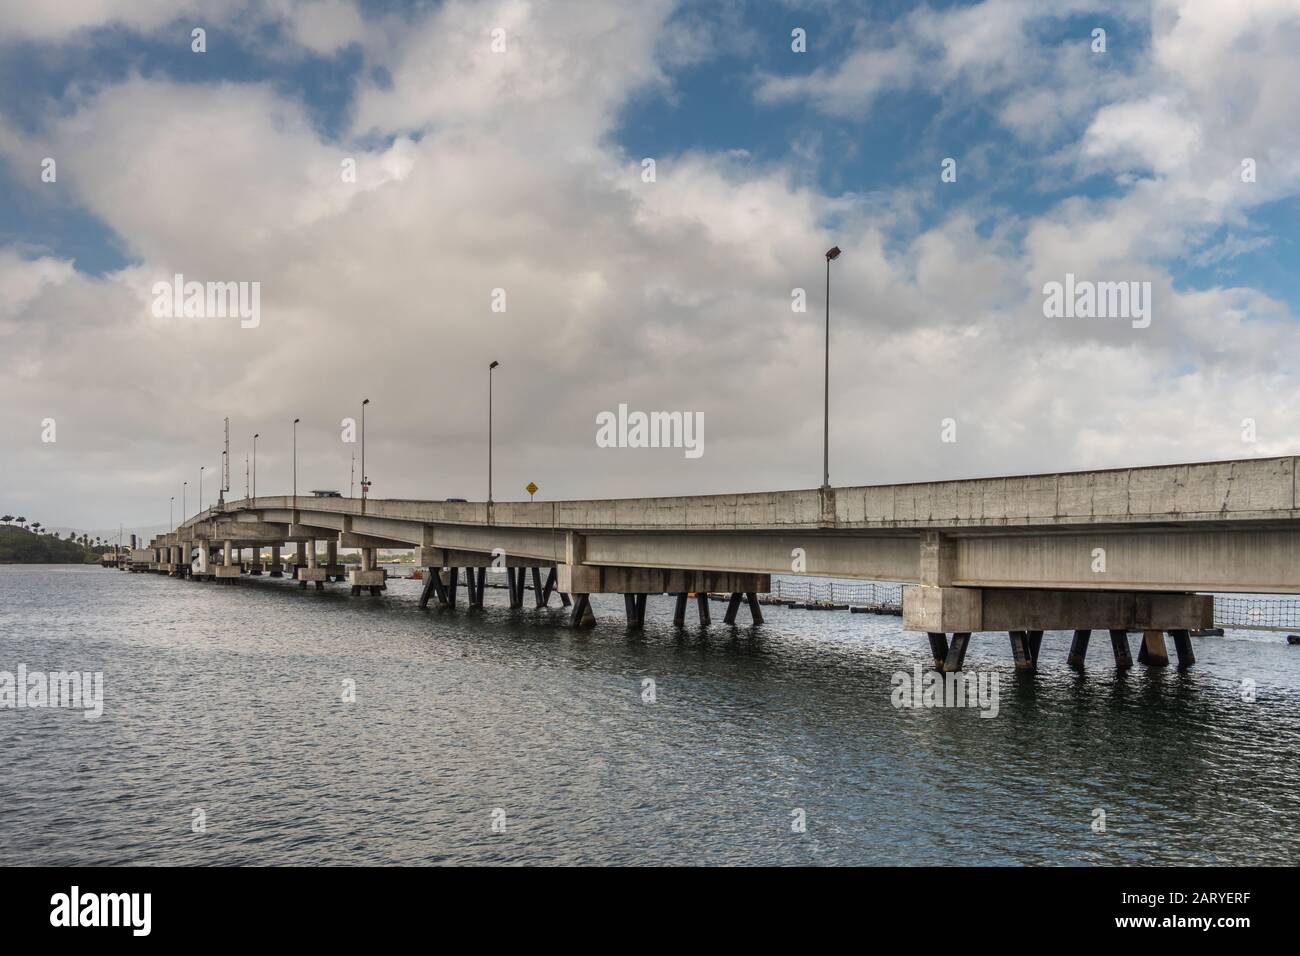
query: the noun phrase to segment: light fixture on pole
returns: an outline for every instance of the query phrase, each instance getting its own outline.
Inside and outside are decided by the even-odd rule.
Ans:
[[[293,509],[297,511],[296,472],[297,459],[296,454],[296,427],[300,420],[298,417],[293,420],[293,453],[292,457],[293,463]]]
[[[364,398],[361,404],[361,469],[362,473],[361,486],[361,507],[362,513],[364,513],[369,484],[365,464],[365,413],[366,407],[370,402],[369,398]]]
[[[256,443],[260,433],[255,433],[253,437],[252,460],[252,496],[254,503],[256,500]]]
[[[199,479],[199,497],[198,512],[202,513],[202,489],[203,473],[206,466],[200,466]]]
[[[492,407],[492,371],[499,366],[500,362],[493,360],[489,366],[489,442],[488,481],[488,492],[487,501],[489,505],[493,502],[492,492],[492,426],[493,422]]]
[[[175,497],[171,495],[169,503],[169,522],[168,526],[169,530],[175,527],[174,522],[174,503]]]
[[[841,255],[841,251],[838,246],[834,246],[825,253],[826,261],[826,307],[825,340],[824,395],[824,466],[822,488],[830,488],[829,475],[829,344],[830,322],[829,304],[830,296],[830,263]]]
[[[188,483],[187,481],[183,482],[182,507],[182,523],[185,519],[186,509],[186,495]]]

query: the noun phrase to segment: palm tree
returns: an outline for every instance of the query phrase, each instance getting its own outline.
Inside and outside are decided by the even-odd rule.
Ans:
[[[14,519],[14,516],[6,514],[7,515],[0,516],[0,521],[7,525],[11,523]]]
[[[27,519],[23,516],[20,516],[15,519],[19,524],[21,526],[25,528]]]
[[[31,526],[32,532],[39,535],[42,526],[40,522],[33,522]]]

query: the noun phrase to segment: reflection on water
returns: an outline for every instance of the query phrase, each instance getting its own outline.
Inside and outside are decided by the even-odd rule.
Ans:
[[[765,607],[766,625],[723,626],[672,628],[670,598],[651,599],[643,631],[625,628],[620,595],[596,596],[597,629],[571,632],[560,609],[509,611],[503,590],[490,589],[484,611],[418,611],[419,581],[392,581],[385,597],[351,597],[341,584],[322,594],[265,578],[229,588],[93,568],[0,567],[0,669],[79,669],[105,673],[105,715],[91,722],[72,710],[0,710],[0,841],[8,863],[767,863],[862,864],[1297,863],[1300,831],[1293,812],[1300,747],[1300,651],[1273,634],[1196,639],[1197,668],[1114,674],[1107,640],[1094,640],[1086,676],[1067,669],[1068,633],[1045,634],[1037,677],[1015,675],[1006,635],[977,634],[966,657],[968,669],[998,673],[998,717],[981,720],[978,709],[894,708],[891,679],[929,656],[925,636],[901,632],[897,618]],[[206,832],[190,831],[195,808],[205,811]],[[791,832],[797,809],[806,814],[806,833]],[[643,679],[653,678],[654,703],[643,702]],[[345,681],[355,682],[356,703],[344,703]],[[504,832],[493,832],[493,810],[504,811]],[[1246,679],[1255,681],[1255,702],[1242,700]],[[1092,831],[1100,808],[1107,832]]]

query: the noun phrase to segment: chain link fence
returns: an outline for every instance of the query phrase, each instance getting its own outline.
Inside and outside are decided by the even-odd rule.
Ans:
[[[771,598],[804,603],[889,607],[901,610],[903,585],[871,582],[844,584],[832,582],[790,581],[778,578],[772,581]]]
[[[1300,631],[1300,599],[1289,598],[1237,597],[1215,596],[1215,625],[1219,627],[1266,630],[1279,630]]]

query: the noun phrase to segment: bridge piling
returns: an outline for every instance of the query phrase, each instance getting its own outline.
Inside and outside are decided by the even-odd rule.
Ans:
[[[271,549],[271,565],[269,573],[270,577],[278,578],[283,576],[283,567],[281,559],[281,544],[274,544]]]
[[[700,626],[707,626],[711,624],[711,616],[707,594],[702,591],[696,593],[697,608]]]
[[[1178,666],[1181,671],[1196,664],[1189,630],[1183,629],[1169,631],[1174,640],[1178,661]]]
[[[1139,650],[1138,662],[1151,667],[1168,667],[1169,661],[1163,630],[1144,630]]]
[[[1074,632],[1067,662],[1070,667],[1083,671],[1091,633],[1091,629],[1076,629]]]
[[[576,593],[571,596],[573,601],[570,619],[571,626],[576,628],[592,626],[597,622],[590,604],[589,593]]]
[[[1015,667],[1016,671],[1031,672],[1036,671],[1034,656],[1030,641],[1030,632],[1022,630],[1013,630],[1008,632],[1010,640]]]
[[[730,595],[727,609],[724,615],[724,624],[731,625],[735,625],[737,613],[742,599],[742,592],[732,592]]]
[[[746,592],[746,599],[750,610],[752,623],[755,625],[759,625],[763,623],[764,619],[759,605],[757,592],[751,591]]]
[[[1117,671],[1129,670],[1133,665],[1130,646],[1126,629],[1120,629],[1111,628],[1109,632]]]
[[[679,627],[684,627],[688,601],[688,595],[684,592],[675,594],[675,607],[673,621],[674,626]]]
[[[459,567],[452,566],[448,570],[448,581],[446,590],[447,600],[447,607],[452,610],[455,610],[459,578]]]
[[[932,654],[935,669],[942,671],[948,652],[947,634],[943,632],[927,632]]]
[[[958,672],[962,670],[964,665],[964,658],[972,635],[968,632],[957,632],[952,634],[952,640],[940,669],[945,672]]]
[[[1031,630],[1027,632],[1027,640],[1030,651],[1031,659],[1035,670],[1037,666],[1043,633],[1045,633],[1041,630]]]

